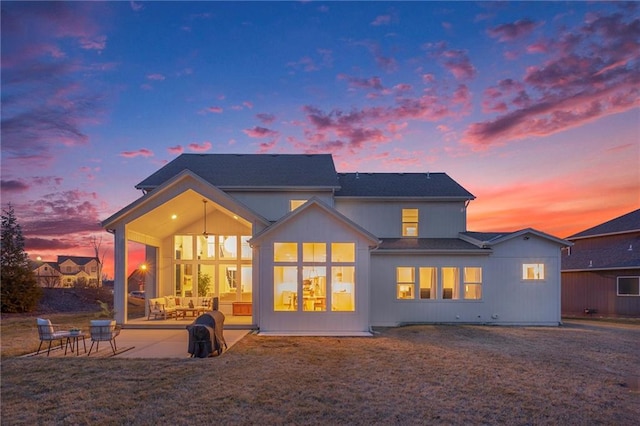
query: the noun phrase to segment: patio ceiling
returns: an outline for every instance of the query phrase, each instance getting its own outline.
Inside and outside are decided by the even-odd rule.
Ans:
[[[232,212],[217,204],[213,201],[192,190],[187,190],[149,212],[134,220],[129,225],[129,229],[147,235],[162,239],[180,232],[183,229],[191,225],[204,231],[204,224],[203,219],[204,209],[202,199],[208,200],[206,208],[208,216],[217,211],[240,221],[246,226],[251,227],[251,223],[242,218],[237,216]]]

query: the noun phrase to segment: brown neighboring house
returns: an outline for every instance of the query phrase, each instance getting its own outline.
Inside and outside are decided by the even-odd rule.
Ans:
[[[626,214],[565,238],[575,244],[571,247],[562,250],[561,282],[562,288],[562,314],[567,316],[588,315],[619,317],[640,317],[640,209]]]

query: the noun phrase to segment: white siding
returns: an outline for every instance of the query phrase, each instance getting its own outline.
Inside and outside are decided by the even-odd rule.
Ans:
[[[286,225],[270,234],[260,242],[259,251],[260,270],[258,279],[260,290],[260,311],[258,324],[262,332],[310,333],[332,333],[365,332],[369,330],[369,248],[365,239],[348,226],[323,212],[320,208],[313,206],[302,214],[291,219]],[[333,312],[329,309],[324,312],[275,312],[273,308],[274,304],[273,277],[273,242],[356,242],[356,273],[355,294],[356,304],[354,312]]]
[[[459,232],[466,232],[466,213],[463,202],[433,202],[411,201],[368,201],[337,198],[335,202],[335,209],[370,232],[381,238],[392,238],[401,237],[402,209],[409,208],[419,208],[419,217],[418,230],[420,238],[457,238]]]
[[[276,221],[286,214],[290,211],[290,200],[307,200],[316,197],[329,206],[333,206],[333,202],[332,193],[327,191],[322,192],[306,191],[274,192],[241,192],[227,191],[227,194],[231,196],[265,218],[271,221]]]
[[[560,321],[560,272],[559,267],[560,247],[556,244],[534,236],[527,240],[515,239],[499,244],[490,256],[458,256],[400,255],[372,254],[371,287],[371,326],[392,326],[404,323],[471,323],[549,325],[558,325]],[[441,290],[441,267],[452,266],[460,267],[481,266],[483,275],[481,300],[396,300],[396,266],[416,266],[416,289],[418,285],[418,266],[438,266],[438,294]],[[542,281],[522,281],[522,263],[544,263],[546,279]]]

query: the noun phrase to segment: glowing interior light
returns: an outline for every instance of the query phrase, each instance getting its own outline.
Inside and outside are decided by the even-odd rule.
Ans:
[[[177,219],[177,215],[176,214],[172,214],[171,219],[173,220]]]

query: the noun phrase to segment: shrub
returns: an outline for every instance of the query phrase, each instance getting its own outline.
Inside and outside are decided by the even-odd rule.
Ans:
[[[43,294],[42,290],[38,285],[36,277],[31,269],[27,254],[24,250],[24,238],[11,204],[7,209],[2,211],[0,277],[2,283],[0,293],[1,312],[13,313],[28,312],[35,310]]]

